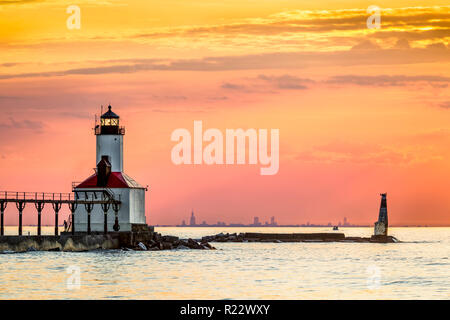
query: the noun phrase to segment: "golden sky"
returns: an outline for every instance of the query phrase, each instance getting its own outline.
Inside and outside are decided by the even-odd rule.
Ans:
[[[391,224],[450,225],[450,167],[449,163],[450,123],[449,71],[450,67],[450,7],[446,1],[306,1],[281,0],[115,1],[40,1],[0,0],[0,190],[25,191],[70,191],[71,181],[85,179],[95,165],[95,141],[92,131],[94,113],[99,113],[100,105],[111,103],[127,127],[125,171],[151,190],[147,197],[147,218],[151,224],[179,223],[194,208],[200,221],[250,222],[256,214],[264,221],[275,215],[280,223],[336,223],[346,216],[351,222],[369,224],[376,219],[380,192],[387,192]],[[202,120],[206,128],[280,128],[280,171],[275,177],[261,177],[256,166],[174,166],[170,160],[170,133],[177,128],[192,128],[193,120]],[[69,5],[78,5],[81,11],[81,29],[69,30],[66,24]],[[381,29],[368,29],[366,23],[370,4],[381,7]],[[31,210],[27,222],[34,222]]]

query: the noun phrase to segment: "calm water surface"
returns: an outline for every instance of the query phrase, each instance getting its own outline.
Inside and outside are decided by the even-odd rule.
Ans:
[[[450,228],[391,228],[390,233],[405,242],[394,244],[337,243],[215,243],[216,251],[196,250],[150,251],[144,252],[108,250],[79,253],[59,252],[32,252],[0,255],[0,299],[450,299]],[[156,228],[159,233],[195,238],[225,232],[332,232],[327,228]],[[69,289],[67,267],[80,267],[80,289]],[[339,232],[343,232],[348,236],[371,236],[373,228],[342,228]],[[8,227],[7,234],[15,234],[17,229]],[[44,232],[51,234],[54,230],[49,226]],[[34,228],[24,229],[25,234]]]

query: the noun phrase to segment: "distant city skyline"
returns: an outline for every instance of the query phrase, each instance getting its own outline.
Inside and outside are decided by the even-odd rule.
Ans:
[[[276,221],[276,216],[270,216],[270,222],[266,221],[262,223],[259,216],[253,216],[253,223],[246,224],[241,222],[231,222],[227,223],[223,221],[217,221],[216,223],[212,224],[207,223],[206,220],[202,220],[201,224],[196,224],[197,218],[193,209],[190,216],[189,223],[187,225],[186,220],[182,220],[181,224],[175,226],[180,227],[226,227],[289,227],[332,227],[336,226],[341,227],[357,227],[368,226],[366,225],[355,225],[350,223],[347,217],[343,217],[343,222],[339,221],[335,224],[328,222],[327,224],[313,223],[308,222],[301,224],[289,224],[279,225]]]

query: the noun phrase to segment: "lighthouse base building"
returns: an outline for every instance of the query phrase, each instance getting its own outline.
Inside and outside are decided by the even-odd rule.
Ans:
[[[145,212],[145,197],[147,189],[142,186],[123,172],[123,140],[125,133],[125,128],[119,126],[120,117],[113,112],[110,105],[109,110],[100,117],[100,124],[95,127],[97,159],[95,173],[84,181],[74,186],[73,191],[77,200],[111,199],[116,201],[120,201],[120,205],[79,205],[76,209],[74,216],[73,226],[76,232],[104,232],[106,228],[109,231],[134,231],[138,229],[147,227]]]
[[[120,230],[115,225],[115,220],[116,216],[112,208],[107,216],[107,229],[111,231],[133,231],[132,225],[146,225],[145,208],[145,189],[125,174],[121,173],[110,173],[106,187],[111,194],[113,198],[122,201],[117,216]],[[103,191],[106,189],[97,187],[98,174],[95,174],[77,186],[74,190],[79,200],[88,200],[93,198],[95,192],[99,198],[104,196]],[[92,208],[90,226],[91,231],[95,231],[104,232],[104,212],[102,206],[98,205]],[[77,231],[86,231],[88,227],[87,218],[88,214],[83,206],[79,206],[76,211],[74,224]]]

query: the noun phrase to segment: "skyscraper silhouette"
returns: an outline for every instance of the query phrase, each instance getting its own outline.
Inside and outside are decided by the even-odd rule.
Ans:
[[[190,224],[191,226],[195,226],[196,224],[196,219],[193,211],[192,211],[190,220]]]

